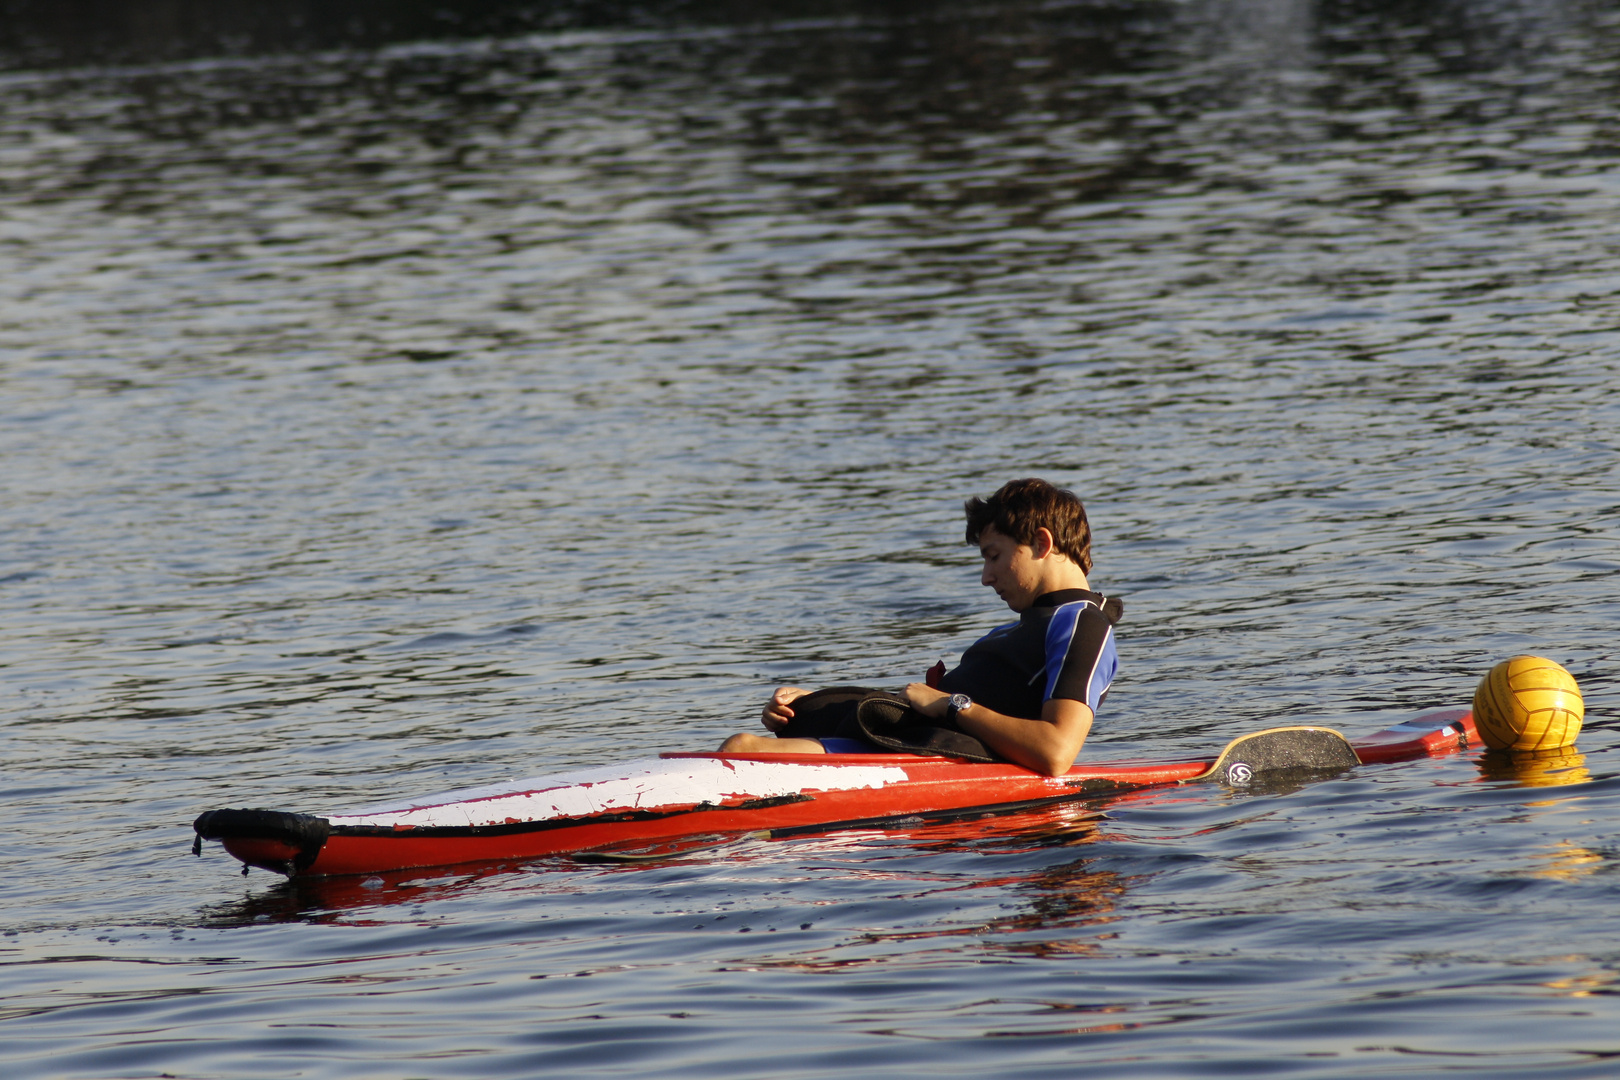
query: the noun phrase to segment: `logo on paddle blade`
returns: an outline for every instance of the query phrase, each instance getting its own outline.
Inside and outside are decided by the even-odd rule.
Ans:
[[[1229,765],[1227,771],[1227,783],[1236,786],[1249,784],[1253,778],[1253,771],[1248,764],[1241,762],[1234,762]]]

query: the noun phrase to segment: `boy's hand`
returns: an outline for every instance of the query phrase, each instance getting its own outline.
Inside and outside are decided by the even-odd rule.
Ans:
[[[909,704],[919,712],[932,718],[943,718],[950,695],[941,690],[931,687],[924,683],[909,683],[903,692]]]
[[[786,727],[794,716],[794,711],[790,706],[792,702],[808,694],[808,690],[799,687],[783,686],[776,689],[762,711],[762,723],[765,728],[773,732],[777,732]]]

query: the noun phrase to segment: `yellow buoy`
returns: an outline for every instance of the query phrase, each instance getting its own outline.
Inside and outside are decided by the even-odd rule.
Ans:
[[[1550,750],[1573,745],[1580,731],[1585,707],[1577,682],[1567,670],[1551,660],[1533,656],[1518,656],[1495,665],[1480,682],[1474,696],[1473,713],[1479,733],[1490,748],[1511,750]]]

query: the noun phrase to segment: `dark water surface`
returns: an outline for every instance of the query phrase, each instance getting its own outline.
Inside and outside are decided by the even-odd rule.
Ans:
[[[0,75],[0,723],[4,729],[0,1072],[27,1078],[1068,1076],[1611,1076],[1620,1066],[1620,762],[1615,731],[1620,408],[1620,14],[1596,0],[1375,3],[1200,1],[874,8],[771,23],[712,21]],[[1121,672],[1088,757],[1201,750],[1268,723],[1317,720],[1360,734],[1421,709],[1465,704],[1489,664],[1522,651],[1554,657],[1581,679],[1590,710],[1576,756],[1514,763],[1467,753],[1258,794],[1175,791],[999,823],[735,843],[672,862],[608,867],[557,860],[292,885],[188,848],[191,817],[222,804],[318,809],[718,743],[776,682],[904,682],[1002,618],[959,539],[959,499],[1027,473],[1069,482],[1086,496],[1097,534],[1097,586],[1127,597]]]

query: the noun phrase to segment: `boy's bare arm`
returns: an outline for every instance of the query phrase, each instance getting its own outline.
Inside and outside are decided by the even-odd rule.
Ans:
[[[956,713],[958,727],[1007,759],[1045,775],[1058,776],[1067,772],[1079,755],[1094,720],[1093,711],[1084,702],[1054,697],[1044,703],[1041,717],[1035,720],[1006,716],[977,703]],[[928,716],[943,719],[950,695],[919,682],[906,686],[905,695],[914,708]]]

